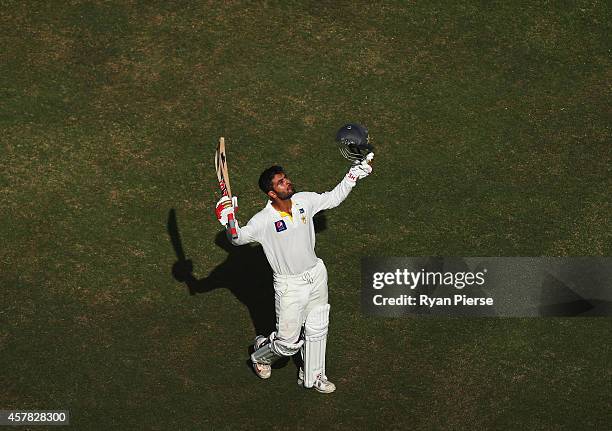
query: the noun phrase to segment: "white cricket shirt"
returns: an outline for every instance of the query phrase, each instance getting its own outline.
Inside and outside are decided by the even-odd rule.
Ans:
[[[291,197],[292,205],[292,217],[284,216],[272,206],[272,202],[268,201],[267,205],[250,219],[244,227],[237,226],[238,239],[234,240],[229,236],[233,245],[241,245],[253,242],[257,242],[261,244],[268,261],[274,273],[282,275],[294,275],[299,274],[313,267],[318,262],[315,253],[315,233],[313,221],[313,216],[320,211],[337,207],[348,195],[354,185],[345,178],[332,190],[321,194],[312,192],[298,192]]]

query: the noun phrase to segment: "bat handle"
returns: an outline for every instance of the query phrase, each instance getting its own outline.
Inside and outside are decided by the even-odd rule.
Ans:
[[[235,221],[234,216],[231,212],[229,215],[228,213],[228,222],[231,235],[233,239],[237,239],[238,237],[236,226],[236,222]]]

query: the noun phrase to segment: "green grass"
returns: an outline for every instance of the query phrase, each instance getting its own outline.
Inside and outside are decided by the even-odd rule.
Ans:
[[[0,142],[1,249],[0,254],[0,408],[70,409],[74,429],[223,429],[284,428],[495,429],[606,429],[610,422],[610,319],[381,319],[364,317],[360,310],[359,264],[361,256],[534,256],[611,255],[612,245],[610,82],[610,7],[604,2],[505,3],[389,2],[373,5],[333,2],[234,3],[210,5],[197,2],[2,2],[0,6]],[[293,363],[275,370],[269,382],[258,381],[244,363],[256,329],[248,306],[270,293],[261,253],[258,249],[228,250],[215,243],[219,228],[213,213],[216,189],[212,161],[217,137],[226,135],[233,190],[240,198],[240,218],[245,221],[265,203],[255,183],[262,168],[280,162],[301,190],[323,191],[334,186],[348,168],[333,144],[335,129],[349,120],[367,124],[376,147],[374,171],[339,208],[326,213],[327,228],[317,236],[317,252],[326,262],[330,276],[331,325],[328,361],[329,374],[339,390],[326,397],[297,388]],[[210,291],[193,295],[171,276],[176,259],[167,229],[170,209],[174,209],[183,247],[198,280],[221,273]],[[252,281],[238,277],[254,270]]]

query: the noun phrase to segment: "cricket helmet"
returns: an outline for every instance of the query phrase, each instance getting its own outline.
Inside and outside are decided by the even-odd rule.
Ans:
[[[364,160],[367,154],[373,151],[373,147],[369,142],[369,137],[367,128],[365,126],[355,123],[350,123],[341,127],[336,134],[336,141],[338,144],[341,154],[347,159],[351,161],[359,161]]]

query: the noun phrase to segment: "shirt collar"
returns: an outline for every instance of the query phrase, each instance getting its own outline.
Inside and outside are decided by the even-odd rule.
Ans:
[[[272,205],[272,201],[270,200],[268,200],[265,208],[270,211],[272,211],[276,213],[278,212]],[[292,212],[294,207],[298,207],[298,208],[302,206],[300,202],[295,200],[292,196],[291,200],[292,202]]]

